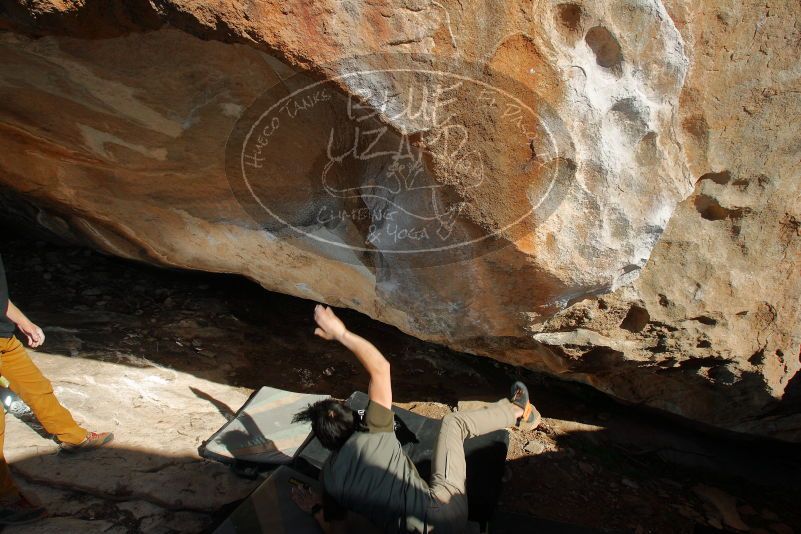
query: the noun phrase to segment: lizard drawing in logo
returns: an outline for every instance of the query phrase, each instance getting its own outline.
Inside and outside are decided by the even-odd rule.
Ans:
[[[463,196],[465,190],[478,187],[485,181],[485,171],[481,155],[478,151],[469,150],[469,135],[466,127],[452,122],[451,114],[428,130],[411,133],[398,133],[377,120],[376,108],[372,107],[362,116],[357,111],[363,107],[350,104],[349,109],[350,128],[334,128],[330,129],[326,152],[326,160],[321,173],[322,186],[329,196],[340,199],[360,199],[370,209],[372,224],[367,239],[369,243],[379,248],[389,240],[396,244],[397,239],[427,240],[430,247],[435,234],[443,244],[449,239],[459,216],[467,206]],[[432,178],[430,169],[435,160],[439,167],[451,169],[450,175],[437,181]]]

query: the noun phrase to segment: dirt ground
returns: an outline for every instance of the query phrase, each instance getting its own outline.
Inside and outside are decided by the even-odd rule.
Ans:
[[[799,447],[722,435],[662,414],[620,404],[588,388],[423,342],[359,314],[342,309],[342,317],[351,329],[373,341],[392,363],[396,402],[425,415],[441,416],[462,400],[494,400],[506,394],[513,379],[526,380],[545,421],[537,431],[513,431],[501,508],[545,519],[609,531],[636,532],[703,532],[717,530],[783,534],[801,530]],[[345,399],[355,389],[366,389],[366,377],[353,357],[343,347],[313,337],[313,302],[271,293],[240,277],[159,269],[98,254],[86,249],[31,240],[3,241],[0,245],[14,302],[47,333],[45,352],[73,357],[107,360],[126,353],[213,382],[235,386],[246,392],[265,385],[303,392],[324,393]]]

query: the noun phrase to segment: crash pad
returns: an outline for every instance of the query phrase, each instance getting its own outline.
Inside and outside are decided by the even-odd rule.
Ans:
[[[270,464],[286,464],[291,462],[302,446],[311,437],[311,425],[307,423],[292,423],[293,415],[310,404],[328,397],[324,395],[303,394],[267,387],[263,387],[253,394],[229,422],[222,427],[199,447],[199,454],[206,458],[229,463]]]
[[[291,498],[291,488],[295,485],[301,484],[319,491],[319,482],[285,466],[281,466],[272,473],[269,478],[235,509],[233,513],[215,529],[214,534],[256,534],[263,533],[286,534],[320,534],[321,531],[315,519],[308,513],[301,510]]]

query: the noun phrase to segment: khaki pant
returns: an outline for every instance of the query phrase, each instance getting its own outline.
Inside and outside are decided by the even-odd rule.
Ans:
[[[41,372],[28,355],[24,347],[16,338],[0,338],[0,374],[8,380],[11,388],[31,409],[46,431],[56,436],[63,443],[78,444],[85,439],[87,432],[76,423],[68,410],[63,407],[55,397],[51,383]],[[18,496],[18,491],[11,477],[10,471],[2,452],[4,441],[5,424],[3,412],[0,416],[0,501]]]
[[[515,406],[505,398],[484,408],[472,411],[452,413],[445,416],[433,454],[431,480],[429,485],[434,502],[429,510],[428,523],[431,531],[439,534],[445,532],[464,533],[468,517],[468,502],[466,494],[466,461],[464,447],[464,440],[515,425]]]

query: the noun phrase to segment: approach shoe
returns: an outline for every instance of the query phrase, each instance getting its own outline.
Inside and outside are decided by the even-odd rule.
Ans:
[[[89,432],[86,438],[81,443],[77,444],[62,443],[60,446],[60,450],[64,452],[71,453],[82,452],[96,449],[104,446],[113,441],[114,437],[113,433],[109,432],[104,432],[100,433],[94,432]]]

